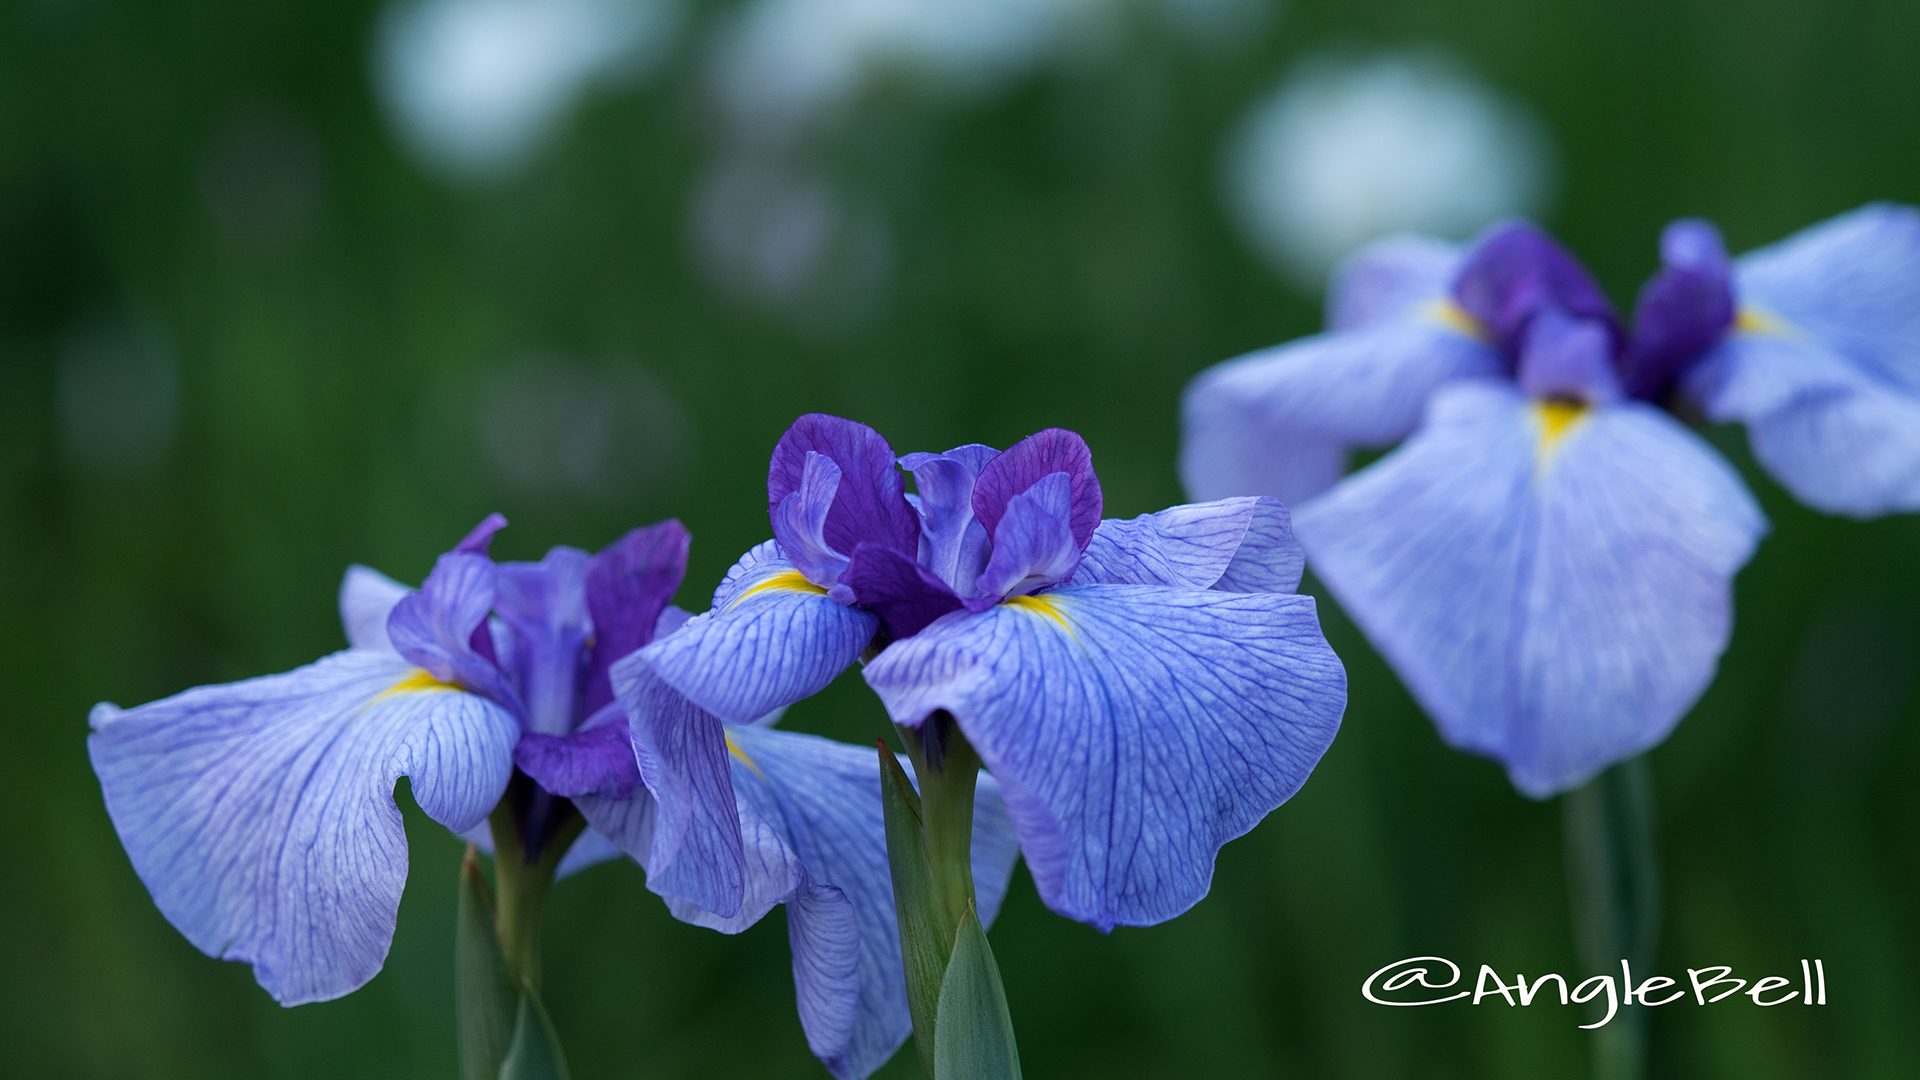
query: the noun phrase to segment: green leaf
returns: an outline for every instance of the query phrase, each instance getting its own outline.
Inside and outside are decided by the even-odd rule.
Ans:
[[[1017,1080],[1021,1075],[1015,1038],[1001,979],[982,925],[970,903],[956,936],[949,964],[941,987],[937,1011],[933,1076],[946,1080]]]
[[[923,839],[920,800],[894,754],[880,741],[879,756],[886,837],[908,997],[917,1053],[927,1074],[934,1077],[935,1035],[940,989],[951,952],[952,935],[946,920],[942,918]]]
[[[455,958],[455,995],[460,1076],[465,1080],[496,1080],[513,1031],[516,994],[509,982],[496,931],[494,907],[473,846],[469,845],[460,873]]]
[[[521,996],[511,1045],[498,1073],[499,1080],[567,1080],[569,1072],[549,1015],[537,994],[529,991]]]

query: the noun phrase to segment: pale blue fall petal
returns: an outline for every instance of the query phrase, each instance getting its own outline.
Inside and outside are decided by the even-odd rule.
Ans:
[[[285,1005],[338,997],[363,985],[379,970],[390,944],[407,868],[405,832],[392,792],[398,777],[409,776],[414,799],[432,819],[459,833],[477,826],[499,801],[511,771],[517,720],[488,699],[440,684],[392,652],[351,649],[289,673],[196,689],[130,710],[96,706],[88,749],[119,837],[163,914],[197,947],[213,956],[249,962],[262,986]]]
[[[1107,519],[1099,525],[1071,581],[1075,584],[1127,584],[1247,592],[1293,592],[1298,586],[1305,558],[1292,532],[1288,510],[1274,498],[1243,497],[1180,506],[1130,519]]]
[[[392,651],[387,632],[387,623],[394,606],[412,590],[368,566],[352,565],[345,573],[339,591],[338,606],[346,638],[351,648]]]
[[[1685,390],[1712,419],[1744,422],[1759,462],[1801,501],[1824,511],[1857,517],[1920,510],[1920,211],[1901,206],[1874,205],[1843,215],[1736,261],[1734,294],[1741,313],[1723,343],[1700,360],[1683,382]]]
[[[733,780],[744,830],[758,832],[790,853],[791,867],[773,879],[788,882],[787,903],[796,992],[810,1047],[836,1077],[865,1077],[890,1058],[910,1033],[879,791],[880,780],[873,750],[812,736],[759,727],[730,729],[734,747]],[[977,796],[973,847],[976,893],[983,922],[991,923],[1006,892],[1017,850],[995,783],[984,776]]]
[[[1463,258],[1458,246],[1446,241],[1413,234],[1399,234],[1376,240],[1350,255],[1336,270],[1327,295],[1327,329],[1335,331],[1350,331],[1403,319],[1448,298]]]
[[[1630,402],[1588,410],[1531,401],[1507,386],[1487,383],[1452,387],[1438,395],[1427,423],[1405,446],[1297,511],[1295,525],[1318,575],[1402,677],[1451,744],[1500,759],[1518,788],[1537,798],[1563,791],[1661,741],[1708,685],[1731,629],[1731,578],[1750,555],[1766,524],[1734,472],[1699,439],[1654,407]]]
[[[916,727],[937,711],[949,711],[999,783],[1038,889],[1054,911],[1102,927],[1159,923],[1192,907],[1208,890],[1216,852],[1293,794],[1331,743],[1345,705],[1345,673],[1321,632],[1310,597],[1116,585],[1074,585],[1010,601],[983,613],[950,614],[914,637],[887,647],[864,671],[896,723]]]
[[[659,677],[702,708],[732,722],[749,722],[819,691],[857,659],[879,626],[877,616],[840,604],[799,573],[771,541],[746,554],[716,593],[714,610],[693,618],[676,632],[655,641],[640,652]]]
[[[734,810],[726,738],[720,719],[673,690],[637,654],[613,665],[610,677],[620,706],[627,716],[640,776],[655,805],[652,814],[632,815],[618,822],[596,821],[596,813],[588,813],[588,821],[647,868],[649,888],[669,900],[682,901],[726,919],[742,913],[747,884],[741,824]],[[583,798],[581,809],[600,811]]]
[[[1472,323],[1441,295],[1426,307],[1352,331],[1323,333],[1228,361],[1204,372],[1186,389],[1183,404],[1180,474],[1189,496],[1202,500],[1255,495],[1269,495],[1291,504],[1325,490],[1343,473],[1350,450],[1386,446],[1414,431],[1430,394],[1451,381],[1504,374],[1506,361]]]

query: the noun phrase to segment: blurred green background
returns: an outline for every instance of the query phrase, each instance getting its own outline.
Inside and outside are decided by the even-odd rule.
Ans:
[[[1318,299],[1263,261],[1223,201],[1223,150],[1252,101],[1322,50],[1434,48],[1535,113],[1556,163],[1543,214],[1624,304],[1654,261],[1657,228],[1682,213],[1713,217],[1741,250],[1871,199],[1920,197],[1920,4],[1637,0],[1606,4],[1301,0],[1206,28],[1136,3],[1097,13],[1062,54],[960,95],[894,71],[800,134],[728,135],[713,103],[712,50],[735,5],[696,5],[632,77],[608,79],[564,110],[516,165],[462,170],[418,152],[382,99],[379,4],[8,0],[0,9],[0,591],[7,741],[0,895],[0,1071],[19,1076],[313,1077],[451,1075],[454,840],[407,808],[414,867],[386,971],[349,999],[282,1011],[237,966],[203,958],[161,919],[116,843],[84,754],[87,707],[289,668],[339,646],[333,590],[354,560],[410,580],[488,509],[513,519],[495,552],[533,558],[554,542],[596,547],[631,525],[678,515],[697,537],[684,603],[697,606],[734,556],[763,537],[766,452],[796,413],[823,409],[870,421],[904,451],[1073,426],[1095,447],[1110,512],[1129,516],[1174,502],[1177,395],[1204,365],[1318,327]],[[1566,912],[1559,807],[1517,797],[1495,765],[1451,752],[1334,605],[1325,622],[1353,677],[1345,730],[1306,789],[1221,858],[1212,897],[1171,925],[1104,936],[1044,911],[1022,870],[994,936],[1032,1077],[1581,1076],[1589,1037],[1575,1007],[1380,1009],[1361,1000],[1361,980],[1388,961],[1428,953],[1520,973],[1580,972]],[[1709,436],[1746,472],[1776,528],[1737,583],[1738,628],[1715,687],[1654,757],[1667,885],[1661,971],[1711,964],[1792,975],[1803,956],[1826,960],[1828,1007],[1672,1006],[1652,1014],[1656,1076],[1920,1076],[1920,871],[1920,676],[1920,520],[1847,523],[1801,510],[1754,470],[1737,431]],[[795,1021],[783,919],[731,939],[673,922],[631,866],[603,866],[562,884],[548,923],[548,1000],[581,1077],[817,1076]],[[789,724],[858,740],[879,730],[880,710],[854,676],[792,711]],[[791,173],[807,177],[855,226],[818,241],[819,207],[747,228]],[[747,178],[730,190],[714,174],[743,159]],[[915,1076],[910,1052],[882,1075]]]

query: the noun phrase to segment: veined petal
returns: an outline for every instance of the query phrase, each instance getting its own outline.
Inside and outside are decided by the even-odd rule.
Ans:
[[[984,445],[968,444],[940,454],[914,453],[901,458],[901,465],[913,473],[918,494],[914,504],[921,520],[921,546],[918,559],[957,594],[972,595],[976,575],[983,569],[987,558],[988,538],[985,526],[973,516],[972,496],[977,475],[1000,452]]]
[[[618,706],[605,708],[574,731],[561,736],[529,732],[522,735],[514,750],[515,765],[549,794],[565,798],[594,796],[617,799],[628,798],[642,782],[626,717]]]
[[[983,465],[974,485],[972,500],[974,515],[997,541],[997,530],[1010,502],[1052,473],[1063,473],[1068,477],[1071,532],[1077,546],[1083,549],[1101,519],[1102,494],[1089,449],[1079,434],[1063,429],[1046,429],[1022,440]]]
[[[988,606],[1007,596],[1021,594],[1062,581],[1072,574],[1088,541],[1075,538],[1071,480],[1066,472],[1052,472],[1009,500],[993,534],[993,545],[989,563],[977,582],[978,600],[968,606]]]
[[[910,636],[937,618],[961,606],[961,601],[945,583],[909,556],[878,545],[866,544],[856,549],[840,582],[850,590],[860,607],[878,616],[887,636],[895,639]]]
[[[684,902],[727,919],[741,914],[746,898],[748,852],[734,805],[726,737],[719,718],[692,703],[660,679],[637,654],[613,665],[612,680],[619,703],[626,715],[641,778],[654,804],[652,811],[619,823],[607,821],[587,799],[580,803],[590,822],[647,868],[649,889],[670,900]]]
[[[1102,927],[1159,923],[1180,914],[1207,893],[1217,849],[1246,831],[1296,791],[1331,742],[1345,704],[1345,672],[1322,636],[1310,597],[1133,586],[1075,585],[1001,605],[981,614],[954,614],[882,652],[864,671],[896,723],[916,727],[938,710],[950,712],[999,784],[1039,891],[1053,911]]]
[[[1244,356],[1210,368],[1189,384],[1183,399],[1181,478],[1190,497],[1203,500],[1266,494],[1292,504],[1325,490],[1341,476],[1351,449],[1386,446],[1412,433],[1433,390],[1455,380],[1504,375],[1507,364],[1474,323],[1441,297],[1404,318],[1369,325],[1358,331],[1322,334]]]
[[[1294,522],[1317,573],[1412,690],[1452,745],[1499,758],[1520,790],[1537,798],[1563,791],[1660,742],[1709,684],[1731,628],[1731,579],[1766,528],[1762,516],[1732,470],[1695,436],[1653,407],[1631,402],[1585,411],[1529,401],[1508,387],[1485,384],[1452,388],[1437,397],[1429,422],[1407,445],[1298,511]]]
[[[1071,581],[1075,584],[1130,584],[1245,592],[1291,593],[1298,587],[1305,557],[1292,534],[1289,511],[1277,500],[1261,497],[1245,497],[1178,506],[1130,519],[1107,519],[1098,527]]]
[[[777,444],[770,462],[768,482],[769,513],[777,519],[784,501],[804,487],[808,453],[816,453],[833,465],[839,474],[829,509],[821,523],[821,538],[830,550],[848,554],[862,542],[879,543],[910,554],[918,550],[919,520],[905,498],[904,481],[896,465],[894,453],[883,437],[866,425],[824,414],[807,414],[796,420]]]
[[[1735,291],[1741,315],[1721,345],[1706,355],[1685,379],[1685,390],[1711,418],[1745,423],[1756,457],[1797,499],[1824,511],[1863,518],[1920,509],[1920,210],[1879,204],[1846,214],[1737,261]]]
[[[501,639],[509,644],[500,656],[501,666],[513,672],[525,708],[527,730],[548,734],[564,734],[575,725],[576,696],[582,680],[586,644],[593,631],[584,594],[589,557],[583,550],[561,546],[553,548],[539,563],[511,562],[496,564],[493,610],[512,632]]]
[[[517,712],[523,707],[494,658],[475,647],[482,641],[491,642],[484,626],[495,601],[495,566],[486,555],[459,551],[441,556],[421,589],[402,598],[389,615],[387,634],[395,650],[439,680],[481,693]]]
[[[714,610],[690,619],[680,630],[647,646],[638,654],[659,677],[703,708],[733,722],[749,722],[819,691],[857,659],[874,635],[879,622],[875,615],[840,604],[806,579],[769,544],[749,552],[721,586]]]
[[[356,649],[393,650],[387,634],[387,622],[395,605],[413,590],[374,570],[358,564],[348,567],[339,590],[338,606],[349,646]]]
[[[886,1061],[910,1034],[879,791],[880,781],[871,749],[768,728],[734,728],[728,732],[734,744],[733,775],[744,830],[757,832],[789,853],[790,867],[771,879],[788,882],[788,919],[799,1010],[811,1049],[837,1077],[865,1077]],[[976,797],[973,850],[975,883],[982,921],[990,924],[1004,896],[1018,849],[995,783],[984,776]]]
[[[684,577],[691,538],[685,527],[675,519],[630,531],[592,557],[586,570],[585,591],[594,637],[580,711],[592,716],[613,699],[607,672],[611,664],[652,641]]]
[[[396,778],[409,775],[414,799],[432,819],[459,833],[478,825],[498,803],[510,774],[517,721],[495,703],[435,681],[390,651],[349,650],[286,674],[193,690],[126,711],[104,704],[93,710],[89,752],[117,833],[164,916],[208,955],[248,962],[273,998],[288,1005],[337,997],[360,987],[377,973],[390,944],[408,863],[402,819],[392,795]]]

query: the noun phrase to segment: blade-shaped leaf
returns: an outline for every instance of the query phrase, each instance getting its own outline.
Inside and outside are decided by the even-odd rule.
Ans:
[[[513,1031],[516,994],[509,983],[496,931],[493,904],[473,846],[469,845],[460,873],[455,956],[455,994],[460,1075],[463,1080],[496,1080]]]
[[[499,1071],[499,1080],[568,1080],[569,1072],[550,1018],[537,994],[530,991],[521,996],[511,1045]]]
[[[878,745],[886,836],[908,998],[915,1034],[916,1049],[928,1076],[934,1076],[935,1034],[940,991],[951,951],[951,929],[943,927],[923,840],[919,798],[897,759],[883,741]]]
[[[960,924],[941,989],[937,1010],[933,1075],[941,1080],[1018,1080],[1021,1074],[1014,1033],[1005,998],[1003,985],[983,928],[971,904]]]

